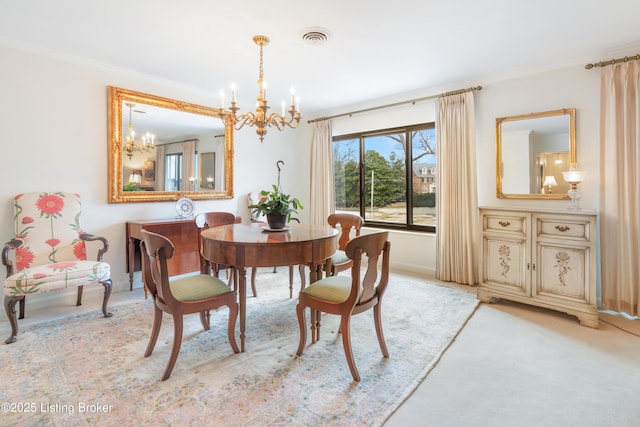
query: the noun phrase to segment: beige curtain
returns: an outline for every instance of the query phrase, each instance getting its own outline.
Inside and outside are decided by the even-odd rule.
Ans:
[[[191,188],[191,183],[190,178],[195,178],[195,156],[196,144],[197,140],[189,140],[182,143],[183,148],[182,165],[182,190],[192,191],[196,189]]]
[[[602,282],[602,308],[637,315],[640,302],[640,198],[638,192],[640,188],[640,62],[633,61],[605,67],[601,70],[601,137],[600,160],[601,166],[600,213],[601,264]]]
[[[155,189],[157,191],[165,191],[165,145],[157,145],[155,149],[156,151],[156,167],[155,176],[156,180]]]
[[[329,120],[314,122],[313,136],[311,146],[310,173],[310,223],[316,225],[325,225],[329,215],[334,212],[334,186],[331,125]]]
[[[437,119],[436,123],[437,145],[436,182],[437,187],[436,202],[437,225],[436,236],[437,245],[436,276],[442,280],[472,285],[477,283],[478,271],[477,243],[478,215],[474,103],[473,91],[441,98],[437,101]]]

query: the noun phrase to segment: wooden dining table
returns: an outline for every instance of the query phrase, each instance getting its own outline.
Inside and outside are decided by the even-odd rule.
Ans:
[[[338,248],[338,231],[330,226],[319,226],[304,224],[291,224],[283,231],[272,231],[264,224],[253,223],[249,224],[235,224],[212,227],[202,231],[202,254],[209,262],[235,266],[238,276],[238,282],[241,351],[245,352],[246,308],[247,291],[246,286],[246,267],[272,267],[298,265],[302,264],[309,266],[309,282],[312,283],[322,277],[323,266]]]

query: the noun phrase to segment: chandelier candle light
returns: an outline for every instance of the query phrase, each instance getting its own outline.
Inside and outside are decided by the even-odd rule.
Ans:
[[[581,196],[581,192],[577,188],[577,184],[583,182],[586,175],[586,171],[577,171],[577,163],[571,163],[570,170],[566,172],[562,172],[564,179],[570,186],[568,193],[569,198],[571,199],[571,203],[568,209],[573,210],[580,210],[579,204],[579,200]]]
[[[135,139],[135,132],[132,126],[132,115],[133,107],[136,105],[132,103],[128,103],[124,104],[129,108],[129,119],[128,132],[126,142],[124,149],[130,160],[135,152],[148,152],[152,151],[155,147],[154,142],[155,136],[147,132],[142,138],[142,145],[136,144]]]
[[[255,35],[252,40],[260,47],[259,77],[258,81],[259,93],[255,112],[248,112],[238,115],[239,108],[237,107],[235,85],[232,85],[231,96],[231,105],[227,111],[224,107],[224,90],[220,92],[221,102],[222,118],[226,125],[233,125],[237,131],[246,125],[257,127],[256,133],[258,134],[262,143],[269,127],[274,127],[281,131],[287,127],[294,128],[298,126],[300,120],[299,103],[299,97],[295,97],[295,91],[291,88],[291,104],[288,110],[288,119],[285,110],[285,101],[282,102],[282,114],[274,113],[268,114],[269,106],[266,97],[266,91],[267,85],[264,79],[263,64],[263,47],[269,43],[269,37],[262,35]]]

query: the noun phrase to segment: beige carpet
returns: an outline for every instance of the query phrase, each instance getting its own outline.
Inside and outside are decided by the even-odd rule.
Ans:
[[[212,331],[202,332],[197,315],[187,317],[182,349],[171,378],[163,383],[159,381],[167,360],[172,336],[172,321],[167,317],[154,354],[146,359],[142,357],[148,338],[151,322],[151,303],[147,300],[113,307],[113,318],[103,320],[96,311],[79,316],[25,327],[14,345],[0,345],[1,401],[12,403],[17,411],[0,417],[1,425],[220,425],[264,426],[269,425],[381,425],[425,377],[477,307],[475,294],[401,275],[393,275],[384,303],[383,323],[391,358],[381,357],[370,312],[356,316],[352,324],[353,349],[362,379],[360,383],[353,382],[344,357],[341,340],[336,332],[338,324],[336,316],[324,316],[322,341],[308,346],[302,357],[296,357],[298,330],[295,314],[296,299],[289,299],[286,268],[274,275],[264,268],[258,276],[258,297],[248,300],[247,352],[237,355],[231,352],[224,329],[227,313],[224,309],[212,314]]]

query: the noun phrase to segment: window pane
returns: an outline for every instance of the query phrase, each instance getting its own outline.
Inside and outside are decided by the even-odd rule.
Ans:
[[[333,142],[334,176],[335,204],[336,210],[347,211],[353,211],[359,214],[360,209],[359,162],[359,138],[351,139],[337,140]]]
[[[181,153],[177,154],[169,154],[165,156],[165,191],[176,191],[182,189],[181,182],[181,177],[182,173],[181,169],[182,159],[182,154]]]
[[[436,222],[435,198],[436,194],[436,136],[434,128],[411,131],[412,147],[412,162],[413,172],[412,177],[413,191],[412,195],[413,215],[412,221],[414,225],[435,226]]]
[[[406,224],[406,179],[405,158],[406,140],[405,133],[391,133],[383,135],[364,137],[364,178],[365,220],[372,221],[380,221],[393,223]]]

